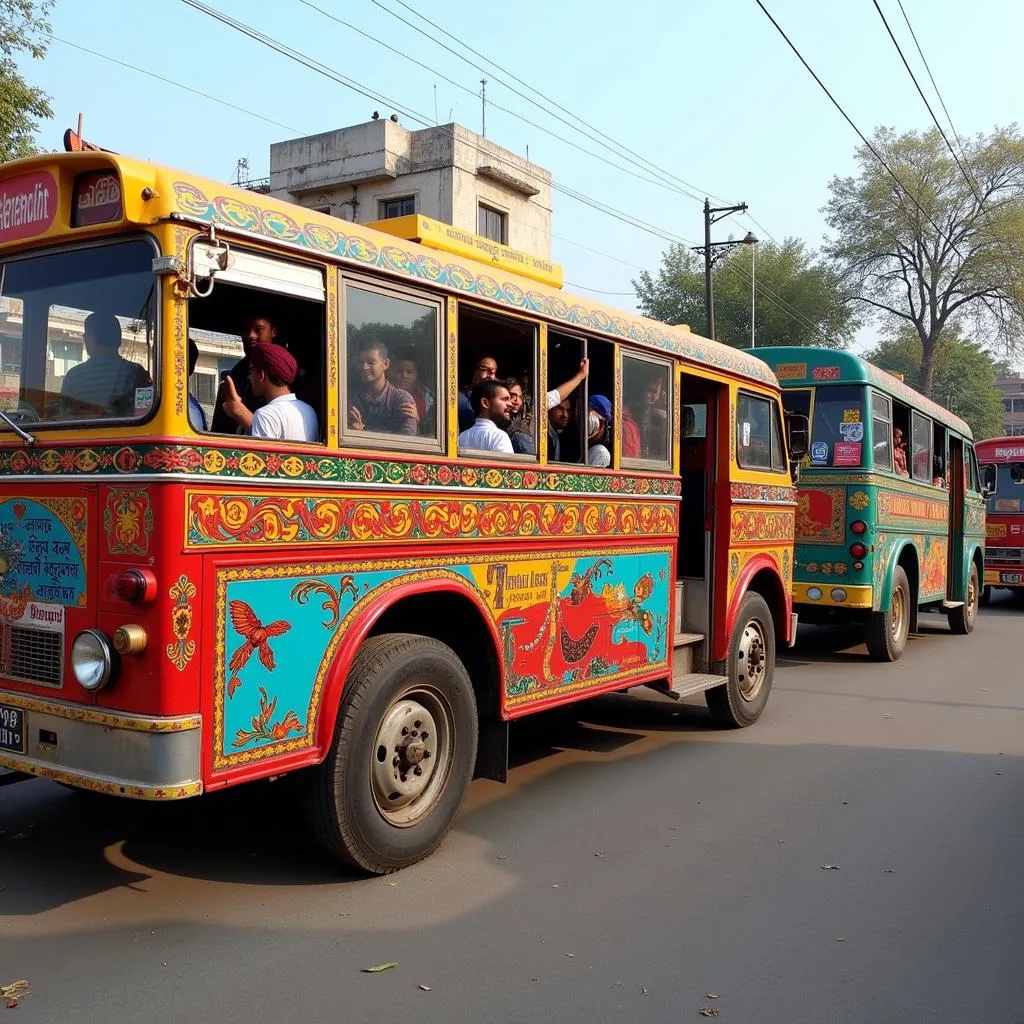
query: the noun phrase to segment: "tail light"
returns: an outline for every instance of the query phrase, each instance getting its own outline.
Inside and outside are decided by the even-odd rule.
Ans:
[[[118,576],[115,583],[115,590],[118,597],[127,602],[135,604],[141,604],[150,602],[156,597],[157,589],[157,581],[155,575],[148,569],[127,569]]]
[[[860,560],[864,558],[867,552],[867,550],[864,544],[858,542],[851,545],[849,549],[851,556],[855,559]]]
[[[852,533],[859,536],[864,535],[867,531],[867,524],[863,521],[858,520],[851,523],[849,528]]]

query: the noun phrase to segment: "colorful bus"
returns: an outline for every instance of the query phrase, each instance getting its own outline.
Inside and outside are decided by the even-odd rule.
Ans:
[[[868,651],[875,660],[890,661],[900,658],[922,611],[944,612],[954,633],[971,633],[977,617],[984,566],[985,506],[970,428],[965,422],[904,384],[899,378],[847,352],[827,349],[783,347],[755,350],[778,375],[787,413],[806,416],[811,424],[808,451],[799,470],[793,603],[803,622],[851,621],[864,623]]]
[[[993,588],[1008,588],[1018,600],[1024,599],[1024,437],[998,437],[977,442],[976,448],[986,492],[988,496],[987,506],[984,585],[982,601],[987,604]]]
[[[731,728],[755,723],[771,693],[776,647],[792,639],[791,577],[795,505],[779,386],[764,362],[709,340],[563,293],[559,267],[417,215],[363,225],[105,151],[35,157],[0,169],[3,400],[0,411],[0,767],[126,798],[171,800],[296,772],[313,827],[328,852],[369,872],[391,872],[430,853],[450,828],[473,774],[504,780],[510,720],[598,694],[646,684],[676,698],[702,692],[716,721]],[[465,386],[498,370],[524,400],[515,424],[526,452],[459,451],[459,419]],[[271,440],[224,425],[226,374],[241,387],[288,386],[316,413],[312,440]],[[300,372],[261,371],[268,342],[287,350]],[[591,466],[592,410],[602,409],[606,468]]]

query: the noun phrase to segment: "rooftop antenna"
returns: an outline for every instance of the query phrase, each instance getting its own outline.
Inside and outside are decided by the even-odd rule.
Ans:
[[[249,176],[250,166],[247,158],[243,156],[239,158],[236,164],[236,177],[235,184],[240,187],[249,183]]]
[[[482,88],[481,91],[482,117],[482,127],[481,136],[486,139],[486,91],[487,79],[485,78],[480,80]]]

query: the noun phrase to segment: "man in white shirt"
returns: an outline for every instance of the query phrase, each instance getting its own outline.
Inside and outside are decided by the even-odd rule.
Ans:
[[[514,453],[511,439],[507,431],[510,421],[509,407],[510,397],[508,389],[504,383],[491,378],[481,380],[474,384],[470,397],[471,405],[476,417],[475,424],[459,434],[458,443],[460,455],[470,451],[493,451],[509,454]]]
[[[314,442],[319,439],[317,416],[312,407],[298,399],[290,389],[298,373],[298,366],[293,356],[284,347],[274,344],[254,345],[249,354],[248,378],[253,395],[267,403],[251,414],[251,423],[247,431],[251,436],[269,439]],[[225,378],[226,399],[222,406],[230,416],[242,422],[246,407],[235,386],[233,379],[229,376]]]

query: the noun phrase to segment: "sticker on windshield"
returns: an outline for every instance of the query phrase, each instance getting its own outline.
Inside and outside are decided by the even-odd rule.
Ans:
[[[846,409],[843,413],[843,424],[857,423],[860,422],[861,418],[860,410],[858,407],[853,409]]]
[[[860,422],[843,422],[840,426],[840,432],[843,440],[849,442],[861,442],[864,437],[864,424]]]
[[[751,438],[751,425],[749,421],[745,421],[742,425],[742,440],[741,442],[743,447],[749,447]]]
[[[148,411],[152,408],[154,396],[154,386],[135,388],[134,409],[134,415],[140,415]]]
[[[828,463],[829,449],[827,442],[820,442],[813,442],[810,448],[810,457],[812,465],[823,465]]]
[[[834,449],[833,466],[840,467],[858,467],[861,463],[861,442],[854,442],[845,441],[835,443]]]

